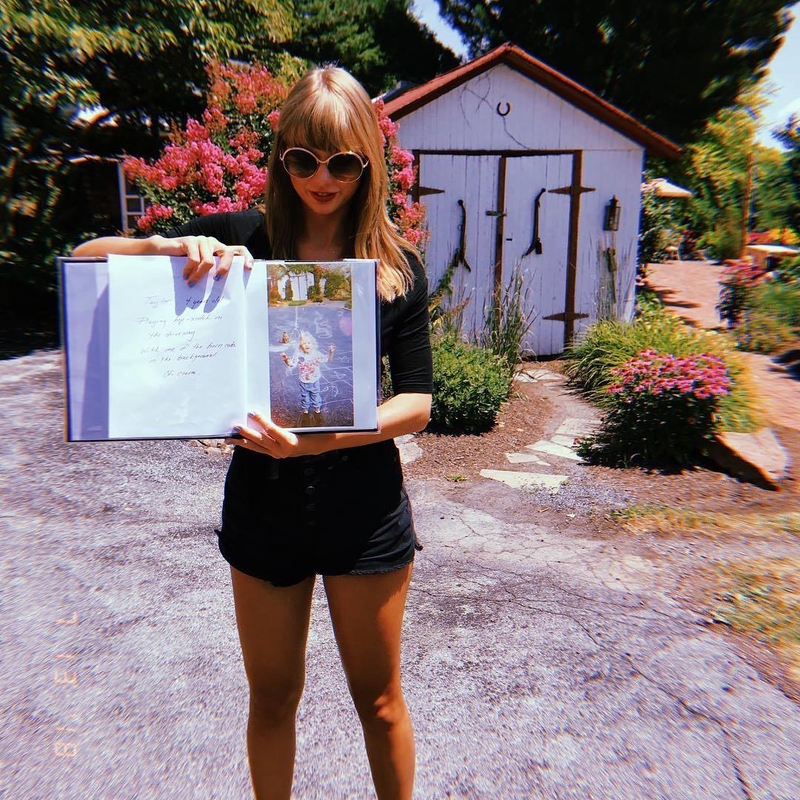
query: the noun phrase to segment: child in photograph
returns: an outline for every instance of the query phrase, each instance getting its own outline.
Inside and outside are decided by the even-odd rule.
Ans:
[[[335,349],[335,344],[331,343],[325,356],[319,348],[315,338],[306,331],[302,331],[295,352],[291,358],[285,353],[281,353],[281,358],[288,367],[292,368],[297,367],[299,380],[302,417],[301,426],[307,426],[311,421],[315,425],[321,425],[322,399],[320,387],[321,373],[321,364],[325,362],[332,362]],[[315,417],[311,419],[312,410]]]

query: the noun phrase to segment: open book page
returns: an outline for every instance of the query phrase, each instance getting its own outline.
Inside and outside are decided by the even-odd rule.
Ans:
[[[225,435],[236,424],[247,422],[247,360],[245,290],[242,259],[236,259],[228,275],[217,282],[211,273],[191,288],[182,277],[185,258],[158,256],[113,256],[108,257],[109,291],[109,403],[108,438],[204,437]]]

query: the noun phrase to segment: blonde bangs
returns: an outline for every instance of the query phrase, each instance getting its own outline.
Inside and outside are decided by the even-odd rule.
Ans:
[[[343,99],[329,93],[318,98],[316,102],[295,110],[284,129],[284,119],[280,122],[283,142],[285,147],[299,146],[312,148],[329,153],[344,151],[363,152],[364,144],[353,129],[351,120],[347,112]]]

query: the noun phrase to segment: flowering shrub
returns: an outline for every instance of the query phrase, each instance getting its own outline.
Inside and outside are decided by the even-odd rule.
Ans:
[[[251,208],[259,203],[266,187],[268,158],[279,119],[279,106],[288,94],[288,87],[261,65],[223,64],[214,63],[209,68],[210,85],[207,107],[200,120],[190,119],[183,130],[173,130],[161,156],[153,164],[137,158],[127,158],[124,164],[126,175],[145,199],[147,208],[136,224],[145,233],[162,232],[195,216]],[[384,150],[390,183],[389,214],[402,236],[413,245],[423,248],[427,235],[424,224],[424,207],[417,203],[410,203],[408,195],[416,179],[412,155],[398,146],[396,125],[386,114],[381,100],[376,105],[385,146]]]
[[[726,322],[729,327],[735,327],[741,320],[742,316],[750,301],[755,288],[764,281],[765,269],[747,261],[734,261],[727,261],[720,280],[721,288],[719,302],[716,307],[722,321]]]
[[[386,113],[383,101],[380,98],[374,102],[384,143],[384,150],[389,180],[389,201],[388,212],[390,217],[397,226],[401,235],[414,246],[423,250],[428,238],[428,232],[425,226],[425,207],[418,202],[409,202],[409,194],[417,179],[417,171],[413,164],[413,157],[411,153],[399,147],[397,137],[398,125],[390,119]]]
[[[264,192],[267,174],[266,166],[276,120],[276,108],[286,96],[287,88],[262,66],[212,64],[209,68],[210,86],[207,106],[200,121],[190,119],[183,130],[173,130],[161,157],[151,164],[137,158],[126,159],[124,166],[127,175],[149,205],[137,224],[142,231],[151,233],[164,230],[198,215],[247,209],[258,203]]]
[[[723,359],[708,353],[680,357],[651,350],[642,350],[636,357],[609,371],[616,380],[606,390],[608,408],[602,432],[581,442],[580,449],[583,455],[595,461],[632,462],[650,466],[662,466],[691,463],[714,428],[716,410],[720,399],[731,391],[731,381]]]

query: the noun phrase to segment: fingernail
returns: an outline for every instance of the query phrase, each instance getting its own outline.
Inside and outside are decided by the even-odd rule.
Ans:
[[[222,279],[223,276],[220,274],[216,274],[214,277],[214,281],[218,281]]]
[[[190,281],[188,284],[188,285],[190,288],[195,286],[195,282],[194,281]]]

